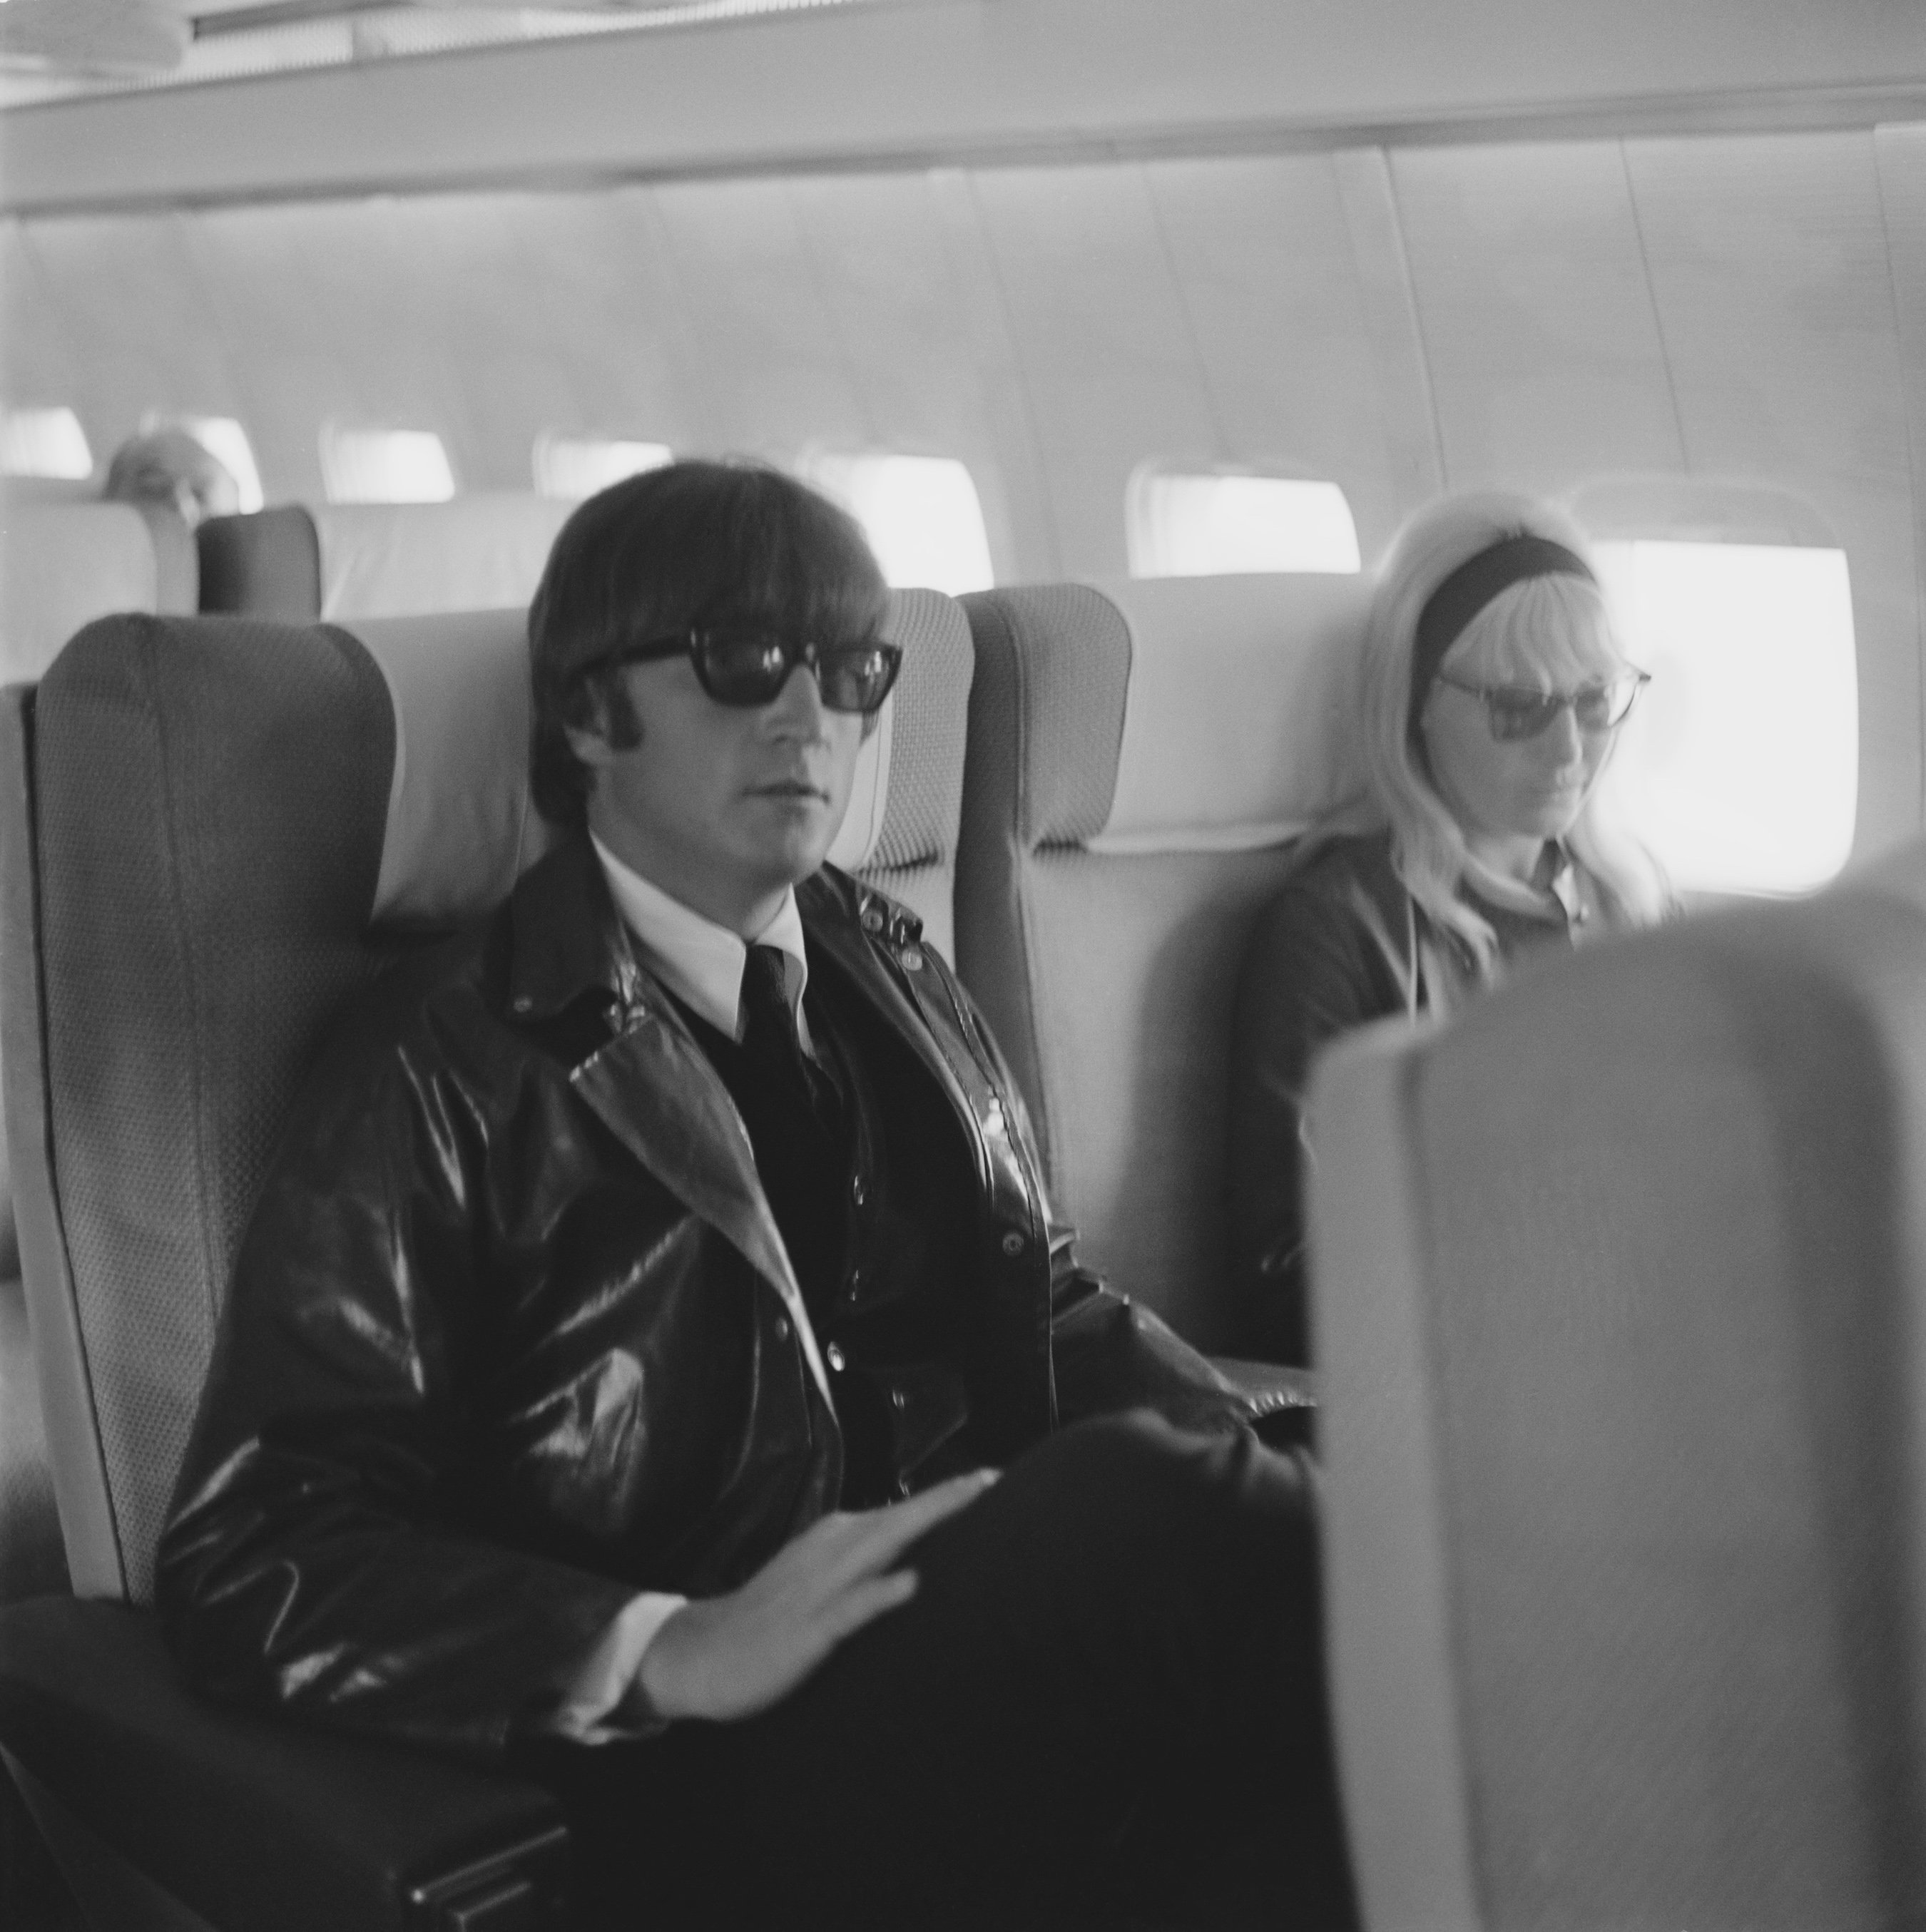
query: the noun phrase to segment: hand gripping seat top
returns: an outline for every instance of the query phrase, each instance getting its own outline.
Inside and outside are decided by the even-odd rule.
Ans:
[[[965,598],[977,652],[957,892],[959,970],[988,1017],[1030,1108],[1056,1204],[1080,1232],[1085,1256],[1205,1349],[1222,1349],[1233,1337],[1227,1257],[1227,1068],[1234,984],[1252,920],[1283,874],[1288,840],[1357,786],[1351,686],[1369,592],[1359,577],[1275,575],[1014,587]]]
[[[488,1773],[212,1711],[176,1686],[142,1604],[239,1238],[284,1112],[334,1014],[417,927],[443,926],[492,905],[546,840],[527,798],[527,686],[524,614],[518,611],[300,628],[229,617],[105,619],[81,633],[35,690],[10,690],[0,710],[0,997],[9,1113],[20,1152],[24,1261],[64,1532],[79,1597],[0,1611],[0,1747],[55,1843],[86,1847],[72,1862],[213,1926],[367,1927],[460,1922],[411,1898],[504,1882],[488,1858],[542,1872],[562,1844],[546,1794]],[[902,680],[864,753],[839,856],[919,909],[935,944],[947,944],[971,652],[961,612],[935,592],[897,596],[890,632],[908,647]]]
[[[380,505],[285,504],[247,515],[210,519],[197,530],[201,610],[302,622],[317,618],[336,621],[525,606],[533,596],[556,534],[575,505],[527,493],[472,494],[440,503]]]
[[[1336,1045],[1315,1078],[1321,1156],[1311,1182],[1314,1327],[1323,1400],[1324,1528],[1335,1726],[1366,1923],[1377,1927],[1746,1927],[1751,1932],[1899,1932],[1926,1920],[1926,849],[1801,902],[1731,911],[1535,964],[1445,1029],[1369,1029]]]

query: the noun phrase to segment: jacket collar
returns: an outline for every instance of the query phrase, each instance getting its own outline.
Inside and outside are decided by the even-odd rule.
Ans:
[[[511,1010],[519,1020],[536,1021],[554,1017],[590,992],[612,997],[628,1009],[641,1000],[644,979],[586,832],[567,836],[519,880],[508,903],[511,938],[508,992]]]

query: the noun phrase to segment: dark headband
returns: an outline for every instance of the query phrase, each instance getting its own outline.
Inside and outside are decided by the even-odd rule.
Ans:
[[[1558,542],[1527,532],[1504,538],[1471,556],[1447,576],[1428,598],[1417,621],[1412,663],[1407,732],[1412,742],[1418,742],[1420,719],[1425,700],[1448,652],[1475,616],[1505,590],[1528,578],[1556,574],[1575,575],[1595,584],[1594,574],[1582,558]]]

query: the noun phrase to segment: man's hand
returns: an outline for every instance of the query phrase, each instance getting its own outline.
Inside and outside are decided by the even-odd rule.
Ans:
[[[832,1514],[796,1538],[741,1588],[724,1596],[691,1601],[666,1621],[643,1653],[638,1687],[655,1714],[663,1718],[736,1719],[753,1716],[775,1704],[801,1684],[841,1642],[873,1618],[909,1600],[918,1585],[915,1571],[892,1568],[908,1546],[937,1523],[974,1502],[996,1478],[995,1471],[983,1470],[952,1478],[901,1504],[865,1512]]]

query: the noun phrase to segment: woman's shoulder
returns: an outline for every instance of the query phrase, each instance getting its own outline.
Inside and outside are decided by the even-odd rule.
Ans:
[[[1327,902],[1335,905],[1353,905],[1360,890],[1381,904],[1404,893],[1392,861],[1390,830],[1383,829],[1368,831],[1309,834],[1299,844],[1273,903]]]
[[[1348,938],[1353,944],[1377,940],[1393,928],[1402,931],[1408,895],[1393,867],[1388,830],[1307,835],[1259,917],[1260,944],[1273,947],[1314,938],[1327,946]]]

